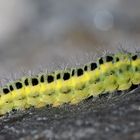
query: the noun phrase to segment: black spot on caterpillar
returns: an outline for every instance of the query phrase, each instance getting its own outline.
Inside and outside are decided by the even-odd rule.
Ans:
[[[112,62],[113,61],[113,57],[111,56],[106,56],[106,62]]]
[[[26,78],[24,82],[25,86],[28,86],[29,85],[28,78]]]
[[[15,85],[16,85],[16,89],[21,89],[22,87],[22,83],[20,82],[16,82]]]
[[[80,76],[84,74],[83,69],[82,68],[78,68],[77,71],[77,76]]]
[[[65,70],[57,71],[48,74],[42,73],[36,76],[24,77],[14,82],[8,84],[0,88],[0,115],[2,115],[13,110],[29,108],[33,106],[36,108],[42,107],[47,105],[58,106],[67,103],[72,104],[76,104],[83,100],[93,97],[105,95],[110,93],[114,93],[117,91],[122,91],[135,89],[140,83],[140,53],[131,53],[121,52],[123,53],[118,53],[104,56],[100,57],[96,62],[91,62],[86,64],[82,67],[76,68],[70,68]]]
[[[11,91],[15,90],[14,89],[12,85],[9,86],[10,90]]]
[[[47,82],[50,83],[54,81],[54,79],[53,75],[48,75],[47,78]]]
[[[104,63],[102,56],[99,60],[99,65],[100,65]]]
[[[39,82],[37,78],[33,78],[31,79],[32,81],[32,86],[35,86],[39,84]],[[19,85],[21,89],[22,85],[20,82],[21,85]],[[17,84],[17,83],[16,82],[16,84]],[[18,84],[19,84],[19,83],[18,82]]]
[[[91,63],[91,71],[95,70],[97,68],[97,64],[95,63]]]
[[[5,94],[7,94],[11,91],[7,88],[3,88],[3,93]]]
[[[70,78],[70,73],[66,72],[65,72],[63,76],[64,81],[65,80],[69,80]]]
[[[57,81],[59,79],[61,79],[61,74],[59,72],[57,75],[57,79],[56,77]]]

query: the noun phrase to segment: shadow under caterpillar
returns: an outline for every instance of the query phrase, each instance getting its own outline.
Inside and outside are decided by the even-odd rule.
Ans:
[[[24,109],[32,107],[38,108],[42,107],[46,105],[59,106],[65,103],[76,104],[83,100],[88,98],[92,96],[99,96],[106,93],[112,93],[118,91],[122,91],[130,89],[134,85],[140,85],[140,54],[138,53],[120,52],[122,53],[111,54],[101,57],[95,62],[91,62],[79,68],[72,68],[65,70],[55,71],[49,74],[43,73],[39,74],[35,76],[28,77],[24,77],[14,82],[8,84],[0,88],[0,116],[13,110]]]

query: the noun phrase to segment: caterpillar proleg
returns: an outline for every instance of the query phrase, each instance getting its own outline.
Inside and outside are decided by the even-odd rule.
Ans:
[[[115,54],[111,54],[98,58],[96,62],[90,62],[86,64],[82,67],[74,68],[70,68],[65,70],[55,71],[51,73],[47,74],[45,73],[41,73],[35,76],[23,77],[20,79],[6,85],[0,88],[0,116],[13,110],[19,110],[26,109],[32,107],[38,108],[42,107],[46,105],[51,105],[55,107],[67,103],[72,104],[76,104],[83,100],[88,98],[92,96],[95,97],[107,93],[112,93],[118,91],[122,91],[130,89],[134,85],[140,85],[140,53],[120,52]]]

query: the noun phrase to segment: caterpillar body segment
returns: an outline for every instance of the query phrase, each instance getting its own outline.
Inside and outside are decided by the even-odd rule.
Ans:
[[[100,57],[96,62],[91,62],[87,64],[80,68],[73,68],[66,70],[62,71],[56,71],[50,74],[42,73],[36,76],[30,77],[24,77],[14,82],[10,83],[6,85],[0,89],[0,116],[11,111],[14,109],[19,109],[21,110],[32,107],[38,108],[42,107],[46,105],[59,106],[65,103],[76,104],[83,100],[88,98],[92,96],[98,96],[105,93],[111,93],[120,90],[122,91],[130,89],[132,85],[140,85],[140,57],[138,53],[134,54],[130,53],[118,53],[116,54],[108,55],[104,57]]]

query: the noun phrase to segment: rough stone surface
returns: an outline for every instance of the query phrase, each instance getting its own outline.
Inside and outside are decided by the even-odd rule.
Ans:
[[[135,140],[139,140],[140,138],[140,95],[138,90],[132,93],[128,92],[119,95],[103,96],[94,100],[93,98],[85,101],[79,104],[74,106],[66,105],[58,108],[46,107],[39,109],[35,109],[33,108],[29,110],[13,112],[10,114],[0,118],[0,139],[3,140],[9,140],[7,139],[13,140],[17,139],[24,140],[64,140],[62,139],[71,140],[86,140],[90,139],[103,140],[130,140],[134,139]]]

